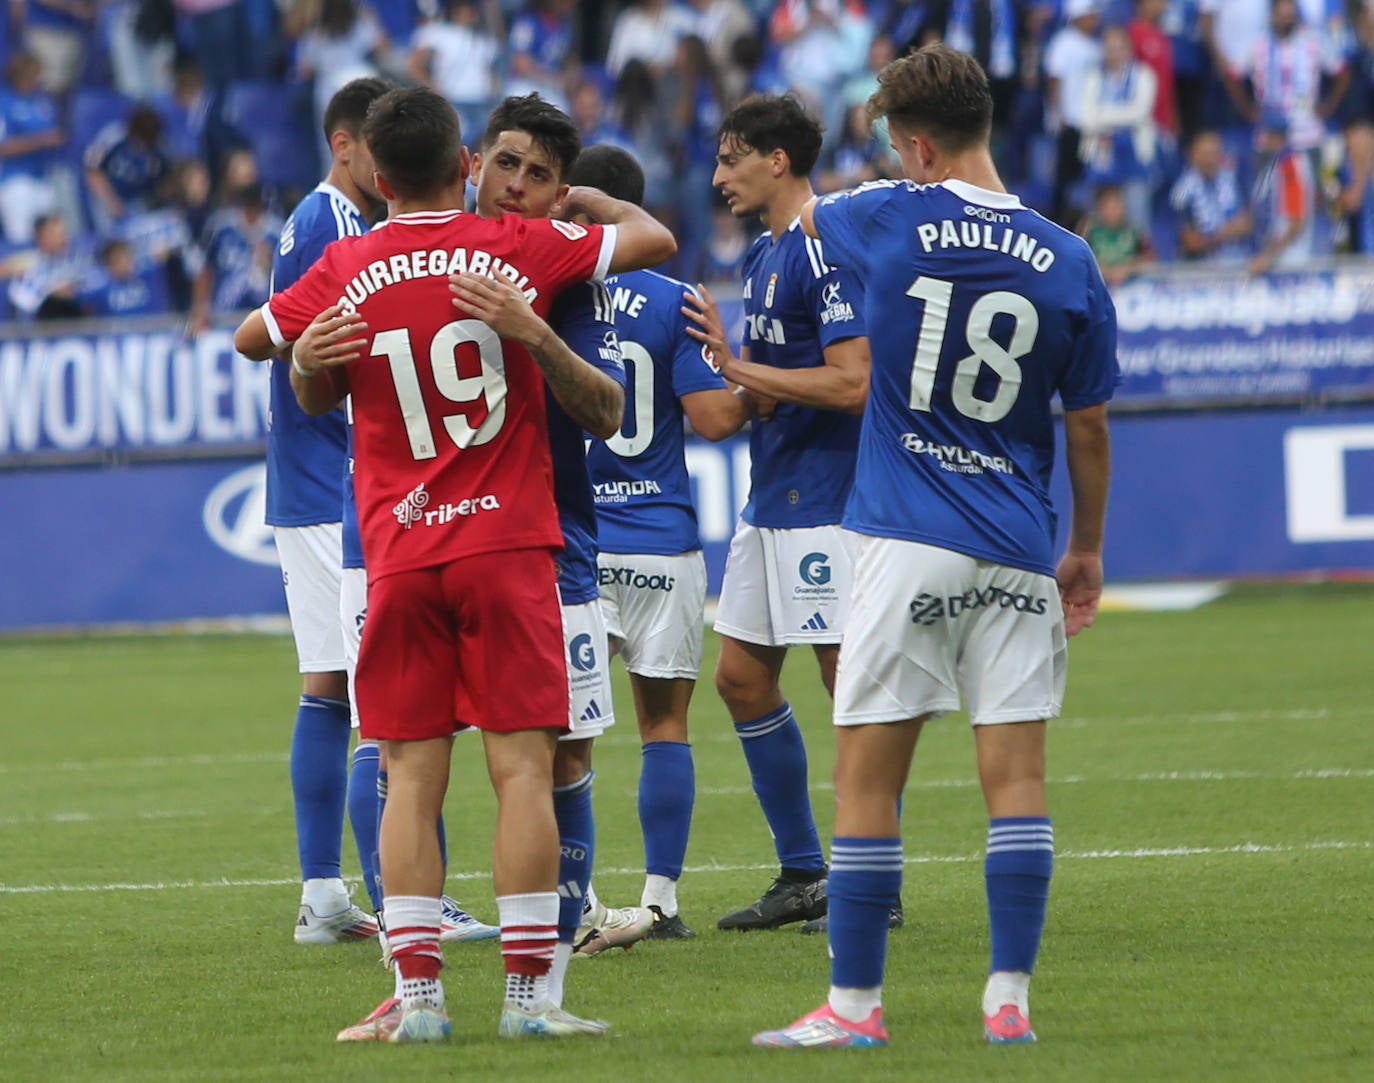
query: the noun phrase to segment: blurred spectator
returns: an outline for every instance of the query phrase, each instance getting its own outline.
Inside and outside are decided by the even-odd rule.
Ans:
[[[41,68],[41,84],[46,91],[60,96],[65,94],[78,79],[84,68],[88,42],[92,34],[96,5],[94,0],[9,0],[12,32],[38,60]]]
[[[1046,97],[1045,102],[1047,131],[1057,133],[1052,217],[1061,224],[1070,224],[1079,216],[1072,208],[1072,188],[1082,174],[1083,166],[1079,151],[1085,101],[1085,85],[1089,72],[1097,67],[1101,60],[1101,47],[1096,38],[1101,19],[1098,0],[1065,0],[1064,9],[1066,23],[1050,40],[1045,51]]]
[[[1176,105],[1178,142],[1181,147],[1187,147],[1203,122],[1203,113],[1209,67],[1207,48],[1201,33],[1199,0],[1166,0],[1164,17],[1160,25],[1168,33],[1171,49],[1171,64]]]
[[[626,64],[617,81],[612,107],[612,115],[617,126],[629,135],[636,149],[636,155],[645,174],[645,207],[654,213],[664,215],[671,203],[674,181],[673,150],[670,145],[669,126],[670,122],[658,82],[646,64],[639,60],[631,60]]]
[[[1179,133],[1174,74],[1173,44],[1163,28],[1163,22],[1168,6],[1168,0],[1135,0],[1135,18],[1129,23],[1129,34],[1135,56],[1154,73],[1156,84],[1153,117],[1158,134],[1167,138],[1172,145]]]
[[[628,134],[611,120],[600,84],[594,80],[583,80],[574,89],[571,102],[571,114],[578,126],[583,146],[606,144],[617,146],[631,153],[635,150],[632,140]]]
[[[930,0],[927,9],[927,29],[924,40],[942,40],[951,47],[975,57],[988,76],[994,106],[993,117],[992,149],[995,157],[1000,158],[1006,142],[1006,130],[1011,121],[1019,81],[1017,68],[1019,31],[1017,6],[1012,0]]]
[[[1250,261],[1249,270],[1254,273],[1300,267],[1314,256],[1314,214],[1316,185],[1310,157],[1291,146],[1288,119],[1284,113],[1275,111],[1262,114],[1257,130],[1257,171],[1251,201],[1256,254]],[[1290,0],[1277,0],[1276,5]]]
[[[1079,231],[1092,250],[1105,280],[1109,286],[1119,286],[1154,261],[1146,232],[1130,222],[1127,212],[1127,204],[1121,185],[1105,184],[1096,188],[1093,209]]]
[[[265,49],[265,43],[254,43],[250,36],[244,0],[174,0],[177,13],[184,18],[192,49],[210,87],[221,92],[233,81],[247,77],[251,71],[254,49]]]
[[[140,272],[136,264],[132,248],[128,242],[120,239],[105,241],[98,251],[99,267],[84,286],[78,297],[79,308],[87,315],[105,317],[158,315],[170,311],[166,279],[161,267],[155,265]]]
[[[1090,185],[1120,185],[1131,224],[1140,230],[1148,228],[1150,218],[1151,170],[1156,154],[1157,137],[1153,114],[1156,92],[1155,74],[1148,66],[1135,60],[1129,35],[1123,26],[1108,26],[1101,35],[1102,61],[1089,70],[1083,84],[1080,151]]]
[[[1234,163],[1226,158],[1222,139],[1215,130],[1203,129],[1196,134],[1188,150],[1189,164],[1172,189],[1170,203],[1178,222],[1180,254],[1186,259],[1241,260],[1248,254],[1248,240],[1253,231],[1246,194]]]
[[[355,78],[378,75],[379,63],[389,50],[389,42],[380,22],[370,5],[354,0],[295,0],[287,22],[287,31],[297,33],[296,75],[312,84],[313,115],[317,132],[322,130],[324,111],[336,91]]]
[[[205,264],[196,281],[191,321],[193,329],[200,331],[208,327],[211,313],[240,311],[261,305],[269,296],[273,253],[280,238],[282,220],[268,211],[261,185],[251,183],[230,191],[228,205],[213,215],[206,227],[204,244]]]
[[[694,279],[708,284],[719,283],[734,284],[738,282],[744,260],[752,240],[745,231],[743,224],[727,207],[718,204],[712,210],[712,231],[704,249],[700,268]]]
[[[1210,124],[1232,125],[1252,119],[1245,114],[1243,90],[1239,85],[1269,27],[1271,0],[1200,0],[1200,32],[1211,58],[1214,75],[1225,89],[1227,101],[1214,102],[1206,122]],[[1240,111],[1236,111],[1236,103],[1243,105]]]
[[[86,150],[83,157],[87,187],[92,198],[92,212],[99,232],[107,232],[110,225],[122,219],[129,213],[150,210],[161,186],[170,173],[171,163],[162,142],[162,126],[159,114],[150,106],[140,104],[125,121],[115,121],[105,127]]]
[[[53,213],[57,206],[57,195],[48,175],[64,142],[56,99],[39,87],[40,66],[36,56],[21,50],[12,54],[7,71],[7,85],[0,89],[0,222],[9,243],[25,244],[34,238],[35,222],[40,216]]]
[[[887,36],[894,44],[896,55],[903,55],[920,44],[921,33],[927,22],[927,0],[893,0],[885,5],[871,5],[877,23],[875,28],[877,33]]]
[[[574,60],[572,52],[574,31],[571,12],[576,8],[572,0],[535,0],[512,20],[509,35],[509,72],[506,85],[506,94],[519,95],[537,92],[547,100],[563,108],[567,102],[567,87]]]
[[[1265,113],[1281,113],[1287,121],[1287,146],[1302,152],[1316,149],[1325,137],[1325,120],[1333,114],[1350,83],[1351,73],[1343,55],[1328,50],[1320,34],[1301,23],[1297,0],[1273,0],[1269,33],[1262,35],[1247,63],[1233,75],[1249,78],[1253,100],[1236,79],[1231,83],[1239,109],[1252,120]],[[1322,96],[1322,75],[1331,76],[1330,90]]]
[[[780,49],[781,72],[789,87],[813,107],[821,120],[829,141],[838,138],[844,124],[845,106],[842,92],[845,82],[863,69],[873,30],[862,4],[852,0],[780,0],[769,21],[769,36]]]
[[[73,244],[65,222],[58,215],[44,215],[37,220],[34,229],[36,251],[32,260],[22,273],[10,283],[9,299],[17,315],[22,318],[43,320],[76,318],[83,314],[77,300],[78,290],[92,272],[91,256],[84,246]]]
[[[692,19],[687,11],[668,0],[631,0],[615,18],[606,59],[606,70],[613,76],[618,76],[630,60],[641,60],[656,74],[664,73],[674,63],[678,42],[693,29]]]
[[[662,80],[664,100],[674,103],[671,119],[670,139],[677,152],[674,173],[676,184],[674,203],[677,209],[678,265],[681,275],[695,274],[710,228],[709,220],[715,196],[711,183],[716,161],[718,129],[725,110],[723,85],[702,39],[688,34],[678,42],[675,63]]]
[[[144,101],[170,92],[174,65],[176,20],[172,0],[105,0],[109,15],[102,14],[102,23],[107,28],[111,70],[115,88],[131,99]]]
[[[198,63],[191,56],[180,56],[174,63],[171,92],[155,97],[152,102],[162,121],[163,136],[169,153],[174,159],[199,158],[213,165],[217,156],[212,135],[216,124],[217,100],[206,88],[203,74]]]
[[[819,192],[828,193],[850,188],[887,175],[886,158],[883,145],[878,141],[870,124],[865,105],[854,105],[849,108],[842,137],[822,154]]]
[[[866,106],[867,101],[878,88],[878,73],[898,56],[892,38],[882,33],[875,35],[870,44],[864,69],[848,78],[843,89],[843,98],[846,111],[847,124],[855,106]],[[890,146],[887,118],[883,117],[872,123],[871,132],[879,147],[883,162],[883,175],[895,175],[900,173],[900,164]]]
[[[727,104],[732,105],[742,97],[747,86],[749,73],[738,64],[732,48],[737,40],[754,34],[757,28],[753,17],[746,6],[738,0],[690,0],[693,28],[693,32],[705,42],[709,54],[722,82]]]
[[[413,37],[409,65],[410,76],[417,82],[431,87],[450,101],[459,114],[464,141],[470,148],[477,145],[498,91],[497,73],[499,69],[500,45],[483,25],[481,6],[476,0],[442,0],[443,18],[423,24]]]
[[[117,235],[129,243],[138,267],[162,267],[172,309],[189,314],[193,300],[193,285],[205,264],[197,239],[202,237],[211,212],[211,177],[204,163],[198,160],[183,160],[174,166],[168,182],[165,202],[157,209],[130,217],[120,224]]]

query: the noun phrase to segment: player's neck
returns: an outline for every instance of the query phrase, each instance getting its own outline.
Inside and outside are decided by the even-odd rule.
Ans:
[[[794,178],[789,176],[760,214],[760,219],[775,240],[781,235],[798,216],[804,205],[815,195],[808,178]]]
[[[340,192],[351,202],[361,215],[367,215],[370,201],[353,181],[346,169],[340,165],[334,164],[325,179],[326,183]]]
[[[1006,189],[987,150],[980,147],[958,155],[954,155],[936,164],[932,172],[940,184],[946,180],[955,180],[990,191],[1006,193]]]

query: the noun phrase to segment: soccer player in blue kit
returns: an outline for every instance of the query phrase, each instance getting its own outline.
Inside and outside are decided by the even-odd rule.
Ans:
[[[679,914],[677,888],[685,859],[695,795],[695,771],[688,735],[688,710],[701,663],[707,577],[685,459],[684,416],[705,439],[720,440],[738,431],[757,411],[752,393],[732,393],[701,345],[688,336],[681,303],[686,284],[651,270],[624,273],[607,279],[628,383],[624,420],[612,437],[590,443],[586,462],[596,493],[600,595],[608,632],[628,671],[643,747],[637,806],[645,845],[645,880],[640,903],[654,914],[653,939],[686,939],[695,935]],[[573,169],[572,183],[598,188],[618,199],[642,205],[645,180],[641,167],[629,153],[613,145],[584,148]]]
[[[290,359],[271,361],[270,417],[267,456],[267,523],[273,527],[304,686],[292,739],[290,768],[303,887],[295,934],[297,943],[324,944],[376,936],[379,927],[373,917],[351,902],[340,872],[351,725],[344,645],[340,630],[342,481],[345,468],[345,420],[341,411],[314,418],[303,413],[290,386]],[[290,287],[337,238],[367,232],[366,208],[379,198],[374,187],[372,158],[359,135],[369,105],[391,87],[384,80],[369,78],[351,81],[336,93],[325,110],[324,127],[333,158],[328,177],[297,205],[282,232],[273,265],[273,292]],[[354,824],[365,868],[368,864],[376,825]]]
[[[856,271],[865,284],[865,317],[872,334],[872,383],[845,524],[860,535],[853,603],[836,681],[836,815],[829,886],[831,986],[827,1003],[784,1029],[755,1035],[755,1045],[798,1047],[886,1045],[881,1003],[889,908],[898,895],[904,866],[897,807],[923,723],[965,704],[973,727],[978,770],[990,819],[984,871],[991,930],[991,964],[983,995],[984,1037],[996,1045],[1032,1042],[1028,992],[1046,911],[1054,848],[1045,790],[1045,729],[1062,708],[1068,637],[1094,623],[1100,597],[1109,451],[1106,405],[1119,379],[1114,308],[1088,245],[1005,192],[988,150],[992,105],[986,76],[971,56],[933,44],[886,66],[868,106],[871,117],[885,117],[909,182],[878,182],[807,205],[802,222],[822,239],[829,259]],[[1050,402],[1059,395],[1073,505],[1066,554],[1054,564],[1056,518],[1048,493],[1056,437]]]
[[[715,684],[734,722],[781,866],[779,875],[759,900],[718,920],[720,929],[761,929],[822,918],[826,912],[826,866],[810,803],[806,753],[801,731],[778,682],[789,645],[812,645],[827,689],[832,690],[852,581],[851,540],[838,524],[852,482],[860,420],[868,388],[869,350],[862,317],[861,286],[852,270],[831,268],[820,242],[803,234],[798,215],[813,193],[808,177],[821,148],[821,128],[794,97],[755,96],[742,102],[722,121],[715,181],[736,217],[758,215],[767,230],[751,247],[744,263],[745,332],[739,359],[734,358],[709,292],[686,297],[691,334],[712,352],[725,378],[777,403],[770,417],[755,424],[751,434],[750,494],[731,543],[714,625],[722,639]]]

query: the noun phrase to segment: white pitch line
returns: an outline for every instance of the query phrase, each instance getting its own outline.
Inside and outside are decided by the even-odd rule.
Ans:
[[[206,810],[156,810],[133,813],[109,815],[78,811],[61,812],[40,816],[36,815],[0,817],[0,827],[28,827],[40,825],[53,825],[115,822],[123,820],[148,821],[165,821],[204,818],[210,815]]]
[[[1224,847],[1188,846],[1120,850],[1066,851],[1055,854],[1057,860],[1131,860],[1205,856],[1254,855],[1331,851],[1374,850],[1374,841],[1332,841],[1291,844],[1242,843]],[[206,881],[164,881],[141,883],[0,885],[0,895],[131,892],[298,886],[299,880],[294,878],[233,880],[226,878]],[[920,855],[904,858],[905,865],[948,864],[968,864],[984,861],[984,854]],[[698,874],[769,871],[777,866],[769,864],[713,864],[685,867],[685,873]],[[486,880],[491,874],[486,871],[449,872],[446,876],[449,881]],[[642,867],[598,869],[600,875],[641,875]]]
[[[290,754],[282,752],[260,752],[222,755],[201,754],[182,756],[125,758],[78,761],[63,761],[45,764],[0,764],[0,774],[31,774],[38,771],[79,772],[110,770],[177,769],[191,767],[208,767],[288,763]]]

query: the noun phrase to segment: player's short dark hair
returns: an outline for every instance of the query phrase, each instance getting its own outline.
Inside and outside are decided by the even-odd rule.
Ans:
[[[561,180],[568,175],[581,150],[581,139],[577,125],[569,115],[536,93],[507,97],[499,103],[490,115],[480,145],[484,151],[493,146],[503,131],[520,131],[529,135],[534,143],[547,153]]]
[[[388,80],[377,77],[365,77],[352,80],[339,89],[331,98],[324,111],[322,127],[327,141],[335,131],[343,129],[356,139],[359,135],[371,104],[397,85]]]
[[[986,73],[973,57],[941,43],[932,43],[891,62],[878,74],[879,87],[868,100],[867,107],[871,121],[886,117],[890,127],[921,134],[946,151],[955,152],[966,150],[988,139],[991,129],[993,103]]]
[[[780,148],[788,155],[790,173],[797,177],[808,177],[818,158],[822,146],[823,126],[793,93],[783,95],[752,95],[741,102],[723,119],[718,132],[718,142],[730,141],[767,155]]]
[[[626,150],[610,144],[597,144],[582,150],[567,178],[569,184],[597,188],[616,199],[642,206],[645,188],[645,174],[636,159]]]
[[[461,126],[455,110],[444,97],[425,87],[391,89],[374,102],[368,112],[360,133],[371,151],[378,171],[398,196],[411,198],[434,195],[457,182],[462,164]]]

